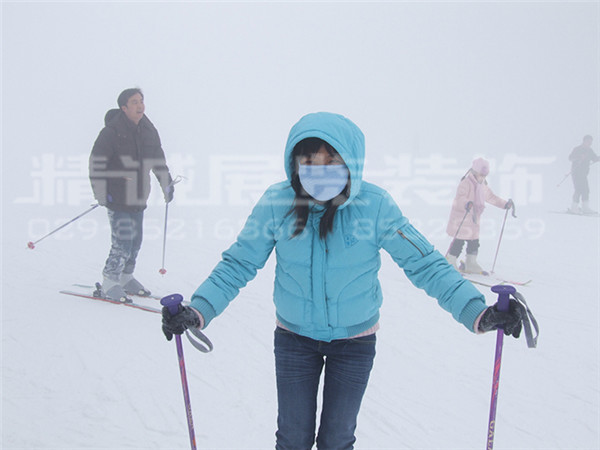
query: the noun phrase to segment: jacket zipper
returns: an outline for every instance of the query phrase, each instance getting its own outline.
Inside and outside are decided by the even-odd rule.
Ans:
[[[411,240],[400,230],[397,230],[398,233],[413,246],[418,250],[420,254],[424,257],[425,255],[421,249]]]
[[[318,232],[318,221],[316,227],[314,218],[311,222],[312,240],[313,254],[317,250],[319,254],[320,270],[320,288],[323,301],[322,321],[323,319],[326,327],[329,325],[329,316],[327,306],[328,305],[326,293],[326,279],[325,281],[328,249],[327,242],[321,242]],[[315,270],[314,263],[313,265],[313,271]]]
[[[328,250],[327,243],[323,241],[324,249],[322,263],[322,287],[323,291],[322,292],[324,303],[324,317],[326,325],[329,326],[329,322],[328,303],[326,285],[326,269],[328,257]]]

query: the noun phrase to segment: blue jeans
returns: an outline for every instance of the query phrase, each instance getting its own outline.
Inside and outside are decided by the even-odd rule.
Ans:
[[[321,450],[344,450],[353,448],[357,418],[375,355],[376,335],[352,339],[335,340],[331,342],[319,341],[304,337],[278,327],[275,332],[274,344],[278,400],[278,429],[276,433],[276,450],[308,450],[312,448],[315,438],[318,387],[323,366],[325,368],[322,409],[316,447]]]
[[[132,274],[135,268],[136,259],[142,243],[143,233],[143,211],[135,212],[131,212],[115,211],[108,209],[108,216],[111,229],[111,248],[103,271],[103,275],[111,280],[118,281],[122,273]]]

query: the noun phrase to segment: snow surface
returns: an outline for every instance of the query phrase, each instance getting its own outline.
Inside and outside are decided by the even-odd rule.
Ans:
[[[187,432],[175,348],[162,337],[158,315],[56,293],[73,281],[95,280],[107,245],[99,240],[87,242],[78,249],[57,240],[44,241],[33,251],[26,249],[23,232],[20,239],[4,242],[5,269],[11,276],[3,280],[3,448],[162,449],[187,447]],[[585,259],[569,248],[598,250],[598,219],[548,214],[545,239],[523,243],[507,241],[496,270],[510,270],[534,279],[532,286],[521,288],[542,327],[538,349],[528,349],[523,340],[506,339],[498,407],[496,448],[598,449],[598,259]],[[474,336],[457,324],[428,297],[410,285],[388,257],[380,271],[385,297],[375,366],[360,416],[357,448],[442,448],[467,449],[483,447],[487,425],[495,335]],[[206,355],[184,346],[199,448],[272,448],[276,409],[272,348],[273,310],[269,297],[273,278],[272,261],[207,330],[216,350]],[[160,240],[145,242],[139,273],[154,292],[181,292],[189,295],[214,262],[222,242],[204,242],[193,257],[176,257],[191,251],[172,245],[166,277],[158,275]],[[495,299],[486,289],[482,289],[490,303]],[[173,205],[173,214],[185,214]],[[545,263],[560,258],[560,264]]]
[[[84,173],[75,177],[101,127],[103,116],[122,88],[139,84],[146,93],[147,113],[159,129],[173,174],[186,174],[170,207],[165,276],[160,276],[164,211],[156,183],[145,220],[145,239],[135,274],[154,292],[190,294],[202,282],[232,240],[261,191],[284,176],[281,159],[288,128],[304,113],[321,110],[340,112],[355,120],[367,136],[366,178],[377,182],[399,152],[414,158],[440,154],[454,161],[463,174],[473,157],[483,155],[494,161],[489,185],[499,194],[516,199],[518,219],[508,218],[495,272],[534,281],[521,289],[541,325],[538,349],[528,349],[524,340],[505,339],[495,441],[495,449],[599,449],[600,395],[600,221],[596,218],[553,213],[568,206],[571,184],[556,185],[569,169],[565,155],[589,132],[598,141],[598,3],[296,3],[2,3],[2,12],[2,409],[1,448],[8,449],[189,449],[175,345],[163,339],[159,315],[57,293],[73,284],[98,281],[109,246],[106,215],[101,208],[29,249],[25,245],[88,208],[92,200]],[[386,254],[380,274],[385,295],[375,364],[359,418],[356,449],[479,449],[485,446],[490,397],[495,334],[476,336],[457,324],[434,300],[412,286]],[[272,341],[274,310],[271,299],[274,258],[206,330],[216,349],[203,355],[183,341],[198,447],[205,449],[268,449],[274,446],[276,404]],[[405,213],[443,253],[451,240],[442,232],[450,205],[423,200],[416,188],[395,197]],[[511,153],[528,158],[555,157],[555,161],[527,167],[542,178],[543,193],[525,198],[501,183],[502,163]],[[236,179],[214,180],[219,156],[265,168],[263,177],[248,169],[243,195],[235,196]],[[489,206],[480,254],[482,265],[492,265],[504,213]],[[54,167],[46,155],[54,155],[69,175],[40,175],[40,169]],[[591,169],[592,203],[598,209],[599,175]],[[496,300],[491,292],[481,287],[490,305]],[[423,181],[416,168],[407,179]],[[453,190],[461,175],[451,174]],[[217,173],[235,176],[237,168]]]

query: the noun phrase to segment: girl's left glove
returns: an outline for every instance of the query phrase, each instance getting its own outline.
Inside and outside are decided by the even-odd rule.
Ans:
[[[519,338],[522,326],[523,317],[517,301],[511,298],[509,302],[509,310],[505,312],[503,311],[499,311],[496,304],[487,308],[482,315],[478,327],[478,331],[485,332],[503,328],[505,336],[512,335],[516,338]]]
[[[162,307],[162,329],[168,341],[172,340],[173,334],[180,335],[184,333],[187,328],[197,328],[201,325],[201,321],[197,313],[190,307],[179,304],[179,312],[173,316],[166,307]]]

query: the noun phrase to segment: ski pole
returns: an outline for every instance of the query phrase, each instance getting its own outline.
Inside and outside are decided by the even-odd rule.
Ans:
[[[498,254],[504,231],[509,209],[506,209],[505,214],[502,225],[499,238],[495,255],[493,263],[491,270],[491,273],[494,273],[495,266]],[[511,208],[512,212],[512,216],[516,218],[515,211],[514,203],[513,203]]]
[[[561,186],[571,174],[571,172],[570,172],[566,174],[562,180],[558,183],[556,187],[560,187],[560,184]]]
[[[572,172],[573,171],[569,171],[564,177],[557,185],[556,187],[560,187],[569,176],[571,176]],[[598,161],[593,161],[595,162],[590,163],[590,166],[596,163]]]
[[[496,414],[500,373],[504,335],[504,331],[501,327],[497,331],[493,377],[488,428],[486,450],[492,450],[494,441],[496,420]],[[496,285],[491,288],[492,291],[498,294],[498,311],[508,311],[509,305],[510,295],[516,293],[516,289],[512,286],[508,285]]]
[[[468,208],[465,213],[459,225],[455,234],[447,251],[445,255],[445,257],[447,257],[452,246],[466,218],[466,217],[470,211],[470,208]]]
[[[175,336],[176,345],[182,386],[187,419],[190,443],[192,450],[196,450],[195,432],[194,430],[191,405],[186,373],[182,342],[180,334]],[[179,294],[172,294],[161,299],[160,303],[168,308],[169,312],[173,315],[177,314],[179,309],[179,304],[183,301],[183,297]]]
[[[28,248],[33,249],[35,248],[35,244],[36,244],[44,239],[57,232],[68,225],[77,220],[99,206],[99,204],[97,203],[87,210],[69,221],[60,226],[34,242],[30,241],[27,244]]]
[[[166,269],[164,268],[165,264],[166,242],[167,231],[168,209],[168,204],[169,206],[168,202],[165,207],[164,231],[163,236],[163,243],[162,258],[162,262],[161,269],[159,269],[159,273],[163,275],[166,273]]]
[[[163,243],[162,258],[162,262],[161,269],[159,269],[159,273],[163,275],[166,274],[165,263],[166,245],[167,229],[168,213],[168,209],[169,203],[166,203],[165,208],[164,230],[163,235]],[[169,183],[168,188],[169,188],[180,182],[183,178],[182,176],[178,176]]]

